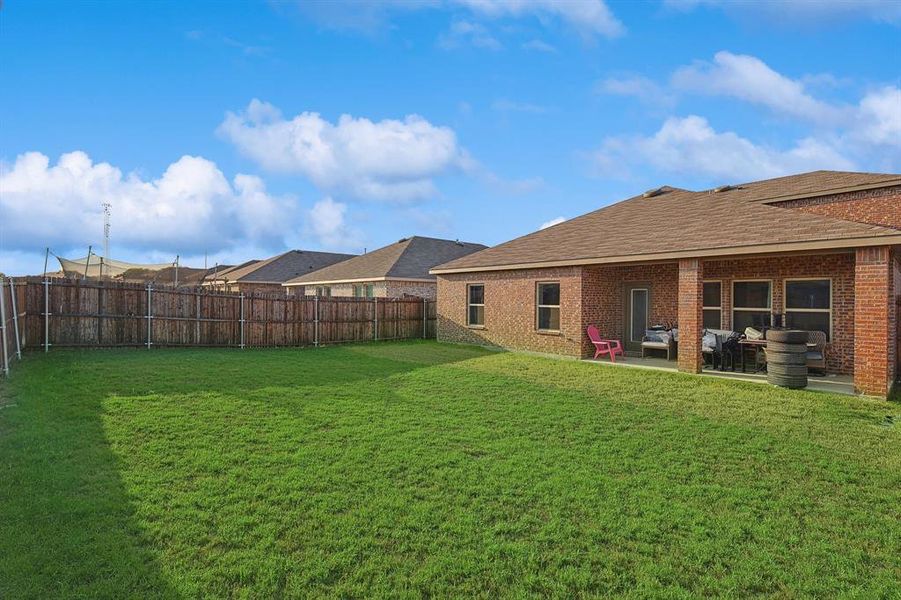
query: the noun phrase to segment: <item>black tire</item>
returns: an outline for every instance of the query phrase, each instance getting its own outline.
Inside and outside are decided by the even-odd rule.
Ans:
[[[796,377],[780,376],[778,377],[768,377],[768,382],[776,386],[794,389],[801,389],[807,387],[807,377]]]
[[[775,376],[802,377],[806,378],[808,373],[806,365],[790,365],[774,364],[768,362],[767,367],[767,371]]]
[[[798,353],[788,353],[784,352],[768,351],[767,354],[767,360],[768,364],[793,365],[806,366],[806,354]]]
[[[787,353],[802,354],[806,355],[807,349],[806,343],[787,343],[768,341],[767,346],[767,352],[782,353]]]
[[[801,330],[784,330],[772,329],[767,331],[767,334],[766,338],[768,342],[773,342],[789,344],[805,344],[808,340],[808,332]]]

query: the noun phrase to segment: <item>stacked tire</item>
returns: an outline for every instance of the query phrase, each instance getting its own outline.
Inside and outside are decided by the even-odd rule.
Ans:
[[[797,389],[806,387],[808,372],[806,359],[808,332],[800,330],[776,330],[772,329],[767,331],[767,375],[769,383],[783,387]]]

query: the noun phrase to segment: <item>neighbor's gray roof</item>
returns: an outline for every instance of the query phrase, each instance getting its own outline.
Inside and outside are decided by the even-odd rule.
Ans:
[[[486,248],[480,244],[417,236],[413,236],[373,251],[287,281],[288,285],[359,280],[402,279],[435,279],[435,276],[429,274],[429,270],[436,265],[459,258]]]
[[[738,185],[725,190],[692,191],[668,187],[660,188],[660,193],[649,197],[640,195],[468,256],[439,265],[433,272],[443,273],[666,259],[682,256],[707,256],[761,252],[765,248],[781,251],[834,247],[853,247],[862,243],[901,244],[900,230],[787,209],[771,204],[790,198],[815,197],[859,189],[901,186],[901,174],[884,174],[817,171]]]
[[[242,283],[283,283],[300,275],[314,271],[352,258],[357,255],[348,254],[295,250],[292,250],[265,260],[251,261],[222,273],[215,280]]]

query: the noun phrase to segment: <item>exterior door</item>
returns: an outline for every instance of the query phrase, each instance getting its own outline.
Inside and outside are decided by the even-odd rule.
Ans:
[[[641,342],[648,325],[650,298],[649,287],[645,285],[626,285],[625,290],[625,315],[624,332],[626,351],[641,352]]]

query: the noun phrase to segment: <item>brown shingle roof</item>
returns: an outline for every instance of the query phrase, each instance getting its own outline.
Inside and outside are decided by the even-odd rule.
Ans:
[[[450,240],[413,236],[373,251],[293,279],[287,282],[288,285],[351,281],[393,279],[436,279],[428,271],[436,265],[459,258],[486,248],[484,245]]]
[[[547,265],[622,262],[691,256],[735,254],[761,252],[778,245],[784,250],[814,248],[819,241],[834,247],[852,247],[864,238],[881,238],[887,243],[901,243],[901,235],[897,230],[780,208],[765,203],[777,198],[820,195],[858,186],[901,184],[901,175],[888,175],[818,171],[799,175],[743,184],[727,191],[716,192],[712,190],[697,192],[668,188],[653,197],[637,196],[494,247],[436,267],[433,273],[527,267]]]

